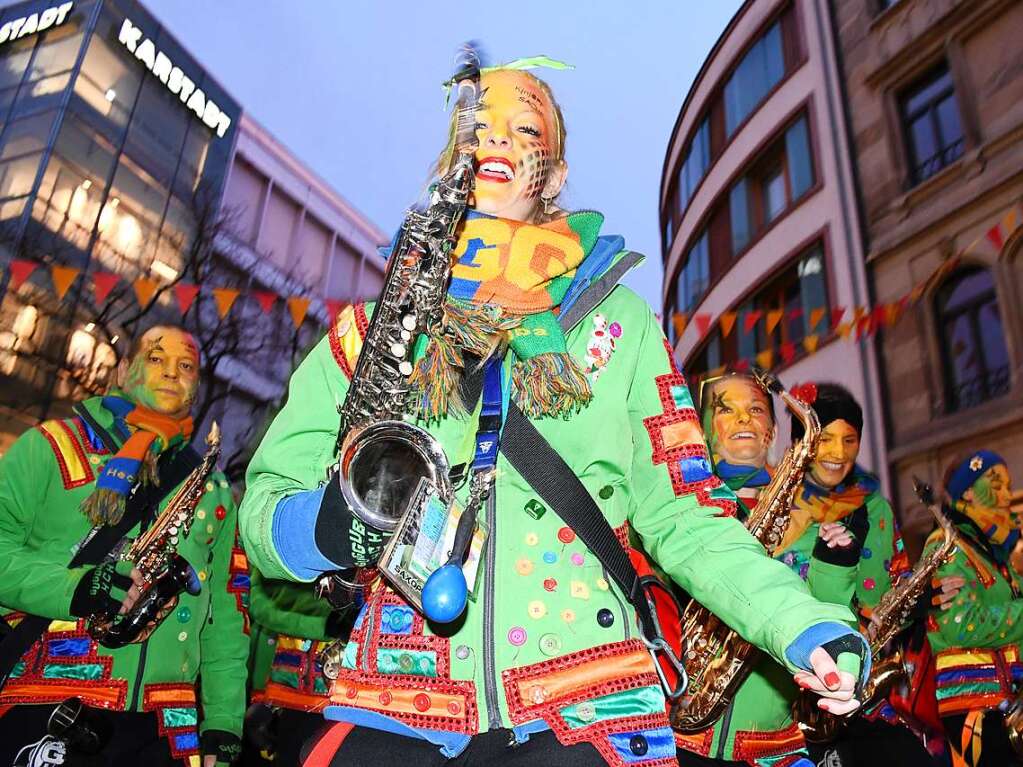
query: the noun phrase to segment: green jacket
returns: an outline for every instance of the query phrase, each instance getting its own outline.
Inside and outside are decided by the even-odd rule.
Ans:
[[[327,601],[318,597],[312,586],[291,581],[264,579],[254,567],[251,582],[250,613],[253,625],[254,662],[251,675],[254,698],[276,706],[309,711],[325,708],[329,685],[318,662],[318,654],[332,641],[325,626],[331,610]]]
[[[791,675],[770,658],[764,658],[740,688],[732,703],[714,726],[703,732],[688,736],[680,736],[678,742],[682,748],[716,758],[760,764],[771,764],[777,757],[804,749],[803,737],[791,717],[791,708],[798,692]],[[776,553],[776,558],[788,565],[806,582],[812,594],[822,601],[868,611],[875,606],[897,577],[908,568],[891,507],[880,493],[874,491],[866,500],[869,529],[857,566],[845,567],[823,562],[812,555],[819,535],[819,523],[812,523],[795,543],[784,551]]]
[[[436,631],[389,589],[374,590],[356,623],[327,716],[369,726],[407,728],[455,755],[475,733],[498,727],[514,727],[519,737],[550,727],[564,744],[589,740],[612,764],[674,758],[675,746],[652,662],[638,636],[633,611],[596,559],[501,455],[494,492],[482,521],[489,529],[477,594],[460,623]],[[592,380],[593,402],[569,420],[543,419],[533,423],[578,475],[624,543],[631,528],[661,567],[688,591],[789,668],[786,651],[805,630],[824,621],[852,621],[849,609],[816,602],[792,571],[770,559],[731,513],[735,498],[713,475],[688,388],[646,303],[630,289],[603,284],[584,293],[577,304],[589,309],[566,333],[569,352],[582,361],[595,330],[619,325],[614,349]],[[294,578],[275,546],[274,515],[282,499],[318,487],[334,459],[338,404],[345,399],[353,363],[367,322],[364,306],[349,309],[293,375],[287,405],[274,421],[249,467],[240,523],[252,561],[269,577]],[[476,419],[449,417],[428,428],[442,443],[453,466],[467,459]],[[630,734],[644,739],[644,760],[629,750]]]
[[[989,554],[980,532],[971,522],[957,524],[959,542],[953,553],[937,570],[935,578],[958,576],[966,581],[949,610],[931,609],[928,620],[928,637],[935,655],[936,675],[936,695],[941,716],[959,715],[975,710],[993,709],[1014,698],[1023,675],[1020,651],[1023,635],[1023,581],[1010,567],[999,566]],[[942,543],[943,535],[939,528],[928,539],[921,558],[929,557]]]
[[[246,609],[248,582],[247,562],[237,539],[236,510],[226,478],[217,471],[208,481],[189,535],[179,544],[178,552],[193,565],[203,585],[199,596],[182,595],[176,608],[145,641],[113,650],[98,645],[85,631],[85,621],[73,618],[69,611],[73,593],[86,567],[69,570],[66,565],[92,525],[78,509],[110,455],[98,440],[91,438],[81,418],[48,421],[20,436],[0,461],[0,613],[14,624],[26,613],[52,618],[48,633],[25,654],[0,692],[0,705],[58,703],[75,694],[90,704],[116,710],[160,712],[163,727],[179,728],[168,734],[176,754],[198,754],[195,731],[221,730],[240,736],[245,705],[245,673],[249,642]],[[112,434],[112,416],[96,397],[83,403],[92,418]],[[198,722],[195,681],[202,676],[201,697],[202,722]]]

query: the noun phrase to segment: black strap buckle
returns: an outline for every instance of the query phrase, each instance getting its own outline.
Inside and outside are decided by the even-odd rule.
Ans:
[[[647,606],[647,610],[637,609],[641,638],[651,657],[662,688],[668,700],[674,701],[680,698],[686,691],[689,681],[683,662],[664,637],[657,613],[655,600],[652,595],[652,589],[660,589],[672,600],[681,616],[681,608],[674,593],[657,576],[648,575],[637,578],[638,587],[641,592],[640,596]],[[673,687],[659,661],[662,657],[676,673],[678,680]]]

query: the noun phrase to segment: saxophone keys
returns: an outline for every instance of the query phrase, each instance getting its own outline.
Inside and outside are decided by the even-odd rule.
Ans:
[[[410,331],[403,328],[400,332],[400,336],[404,342],[409,342],[412,338],[412,334]]]
[[[410,332],[416,330],[417,320],[415,314],[405,314],[401,320],[401,325],[405,330]]]
[[[399,364],[398,368],[400,373],[404,376],[408,376],[412,375],[413,371],[413,367],[412,363],[407,360],[402,360]]]
[[[401,343],[396,342],[390,345],[390,350],[391,354],[396,358],[401,358],[405,356],[406,350],[406,346]]]

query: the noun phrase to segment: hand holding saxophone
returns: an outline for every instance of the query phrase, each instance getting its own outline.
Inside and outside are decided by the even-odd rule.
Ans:
[[[815,693],[820,696],[817,702],[818,707],[832,714],[841,715],[852,713],[860,707],[861,701],[856,697],[861,663],[859,658],[855,653],[847,652],[840,653],[836,661],[824,646],[815,649],[810,656],[811,672],[800,671],[795,674],[794,679],[801,688]]]

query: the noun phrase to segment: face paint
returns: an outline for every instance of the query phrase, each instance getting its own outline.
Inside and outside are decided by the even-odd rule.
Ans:
[[[480,144],[476,152],[477,170],[474,207],[481,212],[519,221],[531,221],[539,207],[539,199],[548,181],[555,158],[554,153],[557,140],[557,122],[554,106],[541,88],[525,73],[514,71],[499,71],[485,74],[482,81],[483,93],[481,107],[477,114],[477,134]]]
[[[991,467],[979,477],[964,495],[966,503],[965,513],[970,516],[993,542],[1000,544],[1008,540],[1016,525],[1011,513],[1011,479],[1007,468],[1000,464]]]
[[[855,428],[842,418],[832,422],[822,430],[816,457],[811,466],[810,473],[812,480],[821,487],[831,489],[839,485],[852,470],[860,449],[860,438]]]
[[[198,392],[199,357],[197,348],[191,335],[175,328],[154,328],[143,336],[139,351],[131,362],[123,386],[124,391],[132,400],[156,412],[178,418],[186,416],[190,410]]]
[[[763,468],[767,465],[768,451],[774,436],[774,423],[771,416],[770,404],[762,390],[751,382],[739,377],[723,379],[713,385],[709,431],[712,450],[716,461],[724,460],[731,464]]]

